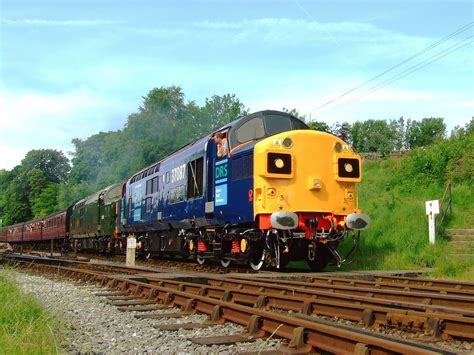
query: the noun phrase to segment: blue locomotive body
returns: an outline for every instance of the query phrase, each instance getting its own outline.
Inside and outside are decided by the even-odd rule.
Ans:
[[[158,162],[134,175],[124,183],[119,220],[119,232],[126,234],[133,234],[138,236],[144,250],[150,252],[182,252],[185,241],[180,231],[195,230],[200,228],[221,227],[225,225],[250,224],[254,223],[253,202],[253,143],[239,149],[230,156],[229,151],[219,157],[219,149],[215,137],[221,132],[228,133],[236,121],[211,134],[182,148]]]
[[[215,225],[244,223],[253,222],[252,186],[253,174],[253,166],[252,147],[248,147],[230,158],[218,159],[216,153],[215,143],[212,138],[206,137],[191,145],[185,147],[168,157],[135,175],[126,182],[123,195],[121,221],[123,227],[126,232],[143,232],[153,230],[161,230],[210,226]]]

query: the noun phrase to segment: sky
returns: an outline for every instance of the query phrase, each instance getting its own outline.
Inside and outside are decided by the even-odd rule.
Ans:
[[[311,119],[329,123],[374,119],[444,117],[449,130],[458,125],[465,125],[474,115],[474,10],[472,1],[396,0],[312,0],[127,0],[0,0],[0,168],[9,170],[18,165],[29,150],[48,148],[73,152],[72,138],[84,139],[93,134],[123,128],[129,114],[135,112],[148,92],[155,87],[180,85],[188,100],[203,104],[206,97],[232,93],[251,110],[294,108]],[[380,74],[382,75],[355,90],[350,91]],[[453,33],[452,38],[436,43]]]

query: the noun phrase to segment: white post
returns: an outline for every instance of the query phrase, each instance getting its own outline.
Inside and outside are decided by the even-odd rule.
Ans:
[[[135,266],[135,262],[136,242],[136,238],[132,235],[127,238],[127,242],[126,261],[126,266]]]
[[[439,201],[437,200],[433,200],[431,201],[427,201],[425,202],[426,214],[428,215],[429,229],[429,243],[431,244],[435,244],[436,231],[435,224],[435,219],[437,214],[439,214]]]

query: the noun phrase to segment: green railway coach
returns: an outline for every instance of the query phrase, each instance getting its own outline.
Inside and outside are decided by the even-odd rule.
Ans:
[[[74,205],[70,222],[70,235],[72,239],[77,241],[80,249],[106,249],[110,247],[110,243],[113,242],[114,234],[116,230],[118,206],[120,201],[122,188],[122,182],[108,187],[80,201]]]

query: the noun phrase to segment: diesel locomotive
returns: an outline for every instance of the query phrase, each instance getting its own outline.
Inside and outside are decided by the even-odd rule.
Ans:
[[[107,188],[77,203],[64,211],[64,232],[56,238],[70,249],[72,244],[80,248],[99,250],[124,250],[127,236],[136,236],[139,253],[147,257],[173,256],[192,257],[201,265],[209,260],[216,260],[226,267],[232,262],[247,263],[255,270],[268,266],[283,268],[290,260],[306,260],[313,271],[321,270],[331,261],[340,264],[343,260],[337,252],[337,246],[346,237],[368,227],[371,219],[358,208],[355,184],[361,181],[361,159],[346,143],[331,134],[310,130],[305,123],[287,113],[267,110],[241,117],[197,141],[185,146],[163,159],[135,174],[126,181]],[[23,235],[26,224],[4,228],[1,240],[16,244],[29,241]],[[44,219],[37,224],[44,229]]]

